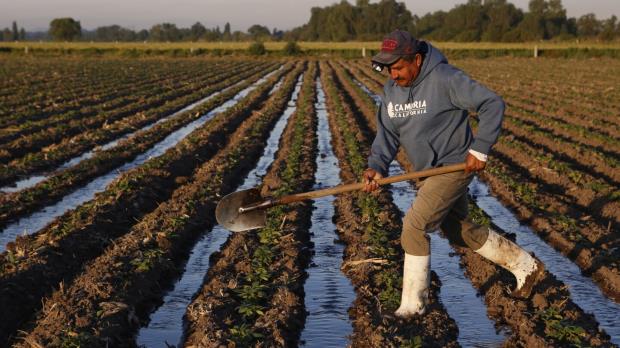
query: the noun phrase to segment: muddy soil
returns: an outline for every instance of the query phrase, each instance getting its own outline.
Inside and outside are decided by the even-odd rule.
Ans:
[[[177,76],[172,75],[169,79],[162,81],[154,81],[148,84],[142,84],[137,80],[136,86],[131,89],[133,93],[129,94],[125,93],[117,96],[117,98],[109,99],[109,96],[104,96],[100,102],[91,102],[92,107],[88,107],[88,102],[84,104],[75,101],[78,107],[77,109],[62,111],[62,105],[56,104],[57,109],[53,112],[48,112],[46,117],[37,121],[26,123],[13,131],[4,132],[0,129],[0,144],[4,144],[19,137],[24,137],[44,129],[50,129],[58,127],[68,123],[76,123],[76,121],[82,121],[86,127],[89,119],[101,114],[122,108],[128,105],[138,103],[151,96],[165,93],[173,81],[179,81],[180,83],[177,88],[185,84],[193,84],[206,86],[217,81],[217,77],[223,72],[215,68],[211,68],[201,72],[195,72],[191,78],[185,81],[182,73]],[[195,80],[198,76],[199,80]],[[43,113],[47,112],[42,110]]]
[[[495,196],[499,198],[502,203],[513,210],[520,220],[529,225],[548,243],[577,264],[584,274],[590,276],[600,286],[604,293],[616,302],[620,301],[620,267],[616,253],[618,240],[612,231],[604,231],[600,238],[592,242],[585,238],[578,238],[571,229],[558,220],[556,215],[550,214],[546,211],[535,208],[521,200],[508,185],[492,173],[493,166],[519,180],[520,174],[513,171],[503,164],[494,162],[491,168],[480,176],[489,186]],[[590,230],[587,221],[578,221],[580,235],[588,236]],[[539,194],[537,199],[556,207],[557,203]]]
[[[85,120],[78,120],[70,121],[57,127],[39,131],[0,145],[0,161],[7,163],[13,160],[34,152],[44,151],[46,147],[69,138],[91,132],[101,127],[105,124],[123,120],[136,115],[141,117],[141,113],[151,109],[161,107],[167,102],[173,101],[199,88],[201,84],[208,80],[204,78],[194,80],[192,84],[185,86],[176,86],[176,89],[154,96],[142,101],[119,108],[106,114],[99,114]]]
[[[155,144],[164,139],[168,134],[201,117],[225,102],[243,89],[259,79],[263,72],[251,76],[247,73],[241,73],[237,78],[248,78],[242,84],[234,87],[230,90],[215,96],[193,110],[182,113],[145,131],[141,131],[133,137],[122,141],[119,145],[107,150],[99,151],[91,158],[72,167],[55,174],[42,182],[30,188],[17,192],[0,196],[0,228],[10,220],[13,220],[31,212],[40,207],[46,206],[56,202],[73,189],[132,160],[149,149]],[[225,81],[225,85],[214,85],[212,91],[216,91],[236,81]]]
[[[159,107],[148,108],[115,122],[111,120],[102,127],[81,133],[73,137],[68,137],[52,145],[46,147],[38,153],[31,153],[27,156],[16,159],[0,167],[0,185],[4,185],[16,180],[18,176],[30,174],[35,171],[49,170],[78,155],[98,145],[102,145],[111,140],[154,122],[169,114],[181,109],[186,105],[218,90],[238,80],[236,77],[229,78],[225,75],[219,75],[205,80],[205,85],[201,85],[185,95],[174,100],[170,100]],[[257,73],[257,67],[248,67],[238,72],[241,76]]]
[[[461,257],[461,265],[466,270],[466,275],[485,298],[488,314],[494,319],[498,325],[508,325],[512,332],[511,336],[504,345],[514,347],[534,347],[563,346],[573,344],[580,346],[605,347],[613,346],[609,340],[609,336],[600,330],[597,322],[593,315],[586,313],[572,301],[567,286],[548,272],[535,288],[530,299],[524,300],[511,296],[510,292],[516,285],[514,278],[510,273],[494,265],[469,249],[456,245],[452,245]],[[499,230],[495,225],[494,229]]]
[[[227,138],[250,113],[256,107],[264,101],[271,86],[276,82],[279,75],[275,75],[241,102],[243,107],[232,108],[227,112],[219,115],[161,156],[150,160],[146,164],[124,174],[93,200],[58,218],[41,231],[30,236],[20,237],[10,245],[0,259],[0,310],[4,319],[0,324],[0,342],[5,342],[41,305],[40,299],[50,293],[61,283],[69,282],[82,268],[85,263],[97,256],[118,237],[123,235],[143,216],[157,207],[158,203],[167,199],[174,189],[184,183],[180,178],[190,175],[198,163],[208,160],[227,143]]]
[[[213,254],[209,271],[197,296],[188,308],[186,315],[187,326],[185,346],[190,347],[255,346],[259,347],[290,346],[297,345],[305,317],[303,284],[306,277],[306,269],[311,257],[309,231],[312,205],[309,201],[284,207],[284,214],[276,220],[267,223],[278,227],[278,236],[270,248],[274,253],[268,267],[270,275],[261,281],[248,283],[247,277],[255,271],[257,250],[266,245],[261,242],[261,230],[233,233],[218,253]],[[299,139],[301,130],[304,134],[315,134],[316,124],[314,105],[315,94],[314,83],[316,69],[312,67],[307,70],[297,104],[298,108],[290,118],[282,136],[276,158],[263,181],[262,189],[264,193],[292,189],[297,192],[310,190],[314,182],[316,139],[310,136]],[[262,290],[261,312],[244,318],[239,311],[244,302],[241,291],[252,286],[260,286]],[[284,171],[289,171],[289,160],[300,164],[299,171],[293,183],[282,181]],[[292,148],[297,139],[302,141],[301,153],[293,152]]]
[[[148,314],[161,299],[174,278],[182,271],[182,261],[186,260],[188,252],[200,232],[214,224],[214,211],[218,197],[232,191],[240,178],[247,174],[259,156],[271,128],[286,106],[292,92],[297,75],[301,72],[301,66],[289,75],[281,90],[237,129],[224,149],[199,169],[194,176],[188,179],[189,183],[176,190],[171,199],[163,203],[152,213],[148,215],[125,236],[119,239],[102,256],[95,260],[73,284],[63,291],[57,291],[46,303],[34,330],[23,340],[44,345],[59,346],[71,340],[71,333],[76,333],[83,344],[93,347],[110,345],[117,346],[133,345],[132,340],[138,323],[148,318]]]

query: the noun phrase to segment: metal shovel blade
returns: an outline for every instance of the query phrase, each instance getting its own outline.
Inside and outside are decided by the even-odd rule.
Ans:
[[[264,227],[266,223],[266,213],[264,209],[258,209],[242,213],[239,213],[239,208],[254,204],[262,201],[263,199],[260,194],[260,190],[256,188],[244,190],[226,195],[218,204],[215,212],[218,223],[227,229],[234,232],[239,232]]]

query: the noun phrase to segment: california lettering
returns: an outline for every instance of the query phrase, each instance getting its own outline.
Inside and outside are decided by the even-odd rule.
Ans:
[[[426,105],[427,107],[426,100],[420,101],[414,101],[410,103],[398,104],[393,104],[391,101],[387,106],[387,112],[390,118],[396,118],[413,116],[427,113]]]

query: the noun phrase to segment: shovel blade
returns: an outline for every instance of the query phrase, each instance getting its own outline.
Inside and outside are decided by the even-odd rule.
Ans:
[[[260,190],[256,188],[239,191],[227,195],[221,199],[216,208],[216,219],[220,225],[233,232],[239,232],[264,227],[266,224],[266,212],[262,209],[258,209],[243,213],[239,213],[239,208],[261,202],[263,199],[260,194]]]

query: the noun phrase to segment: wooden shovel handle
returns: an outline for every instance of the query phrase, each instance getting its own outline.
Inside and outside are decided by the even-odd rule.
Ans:
[[[275,201],[273,205],[285,204],[332,195],[358,190],[360,190],[364,187],[364,183],[351,184],[341,185],[330,188],[285,196]],[[399,182],[448,173],[465,170],[465,163],[460,163],[458,164],[444,166],[436,168],[387,177],[375,181],[381,186],[389,184]]]

